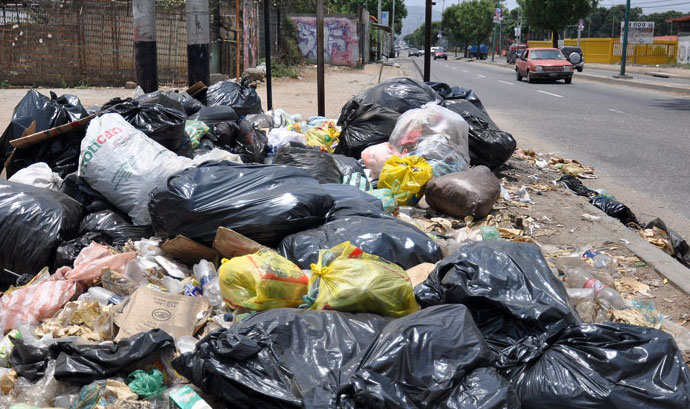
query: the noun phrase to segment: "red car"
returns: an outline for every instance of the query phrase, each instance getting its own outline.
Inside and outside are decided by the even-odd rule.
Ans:
[[[553,48],[527,48],[516,61],[516,77],[519,82],[524,76],[531,83],[538,79],[552,80],[554,81],[562,79],[568,84],[572,83],[573,70],[573,66],[563,55],[560,50]]]
[[[434,60],[438,59],[442,59],[447,60],[447,58],[448,58],[444,48],[438,47],[433,54],[434,58]]]

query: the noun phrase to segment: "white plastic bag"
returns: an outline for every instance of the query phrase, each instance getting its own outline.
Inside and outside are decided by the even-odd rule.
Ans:
[[[291,141],[306,145],[306,138],[304,134],[285,128],[275,128],[270,130],[267,137],[268,139],[268,147],[265,162],[267,164],[271,164],[277,151],[280,147],[289,145]]]
[[[402,156],[400,152],[389,142],[385,142],[368,147],[362,151],[361,157],[367,169],[371,170],[371,179],[377,179],[386,161],[395,155]]]
[[[135,224],[142,225],[152,224],[148,210],[149,193],[160,182],[174,173],[191,165],[191,160],[177,155],[151,139],[128,123],[118,114],[105,114],[92,120],[89,125],[85,137],[82,141],[78,174],[86,180],[90,186],[101,194],[120,210],[129,214]]]
[[[31,165],[16,172],[13,176],[8,179],[10,181],[29,185],[41,188],[51,189],[58,192],[63,182],[62,178],[49,167],[46,163],[40,162]]]
[[[460,115],[448,109],[433,103],[427,103],[420,108],[409,110],[401,115],[398,120],[389,140],[391,144],[404,155],[414,155],[423,157],[432,165],[435,177],[467,169],[470,163],[469,152],[469,126]]]

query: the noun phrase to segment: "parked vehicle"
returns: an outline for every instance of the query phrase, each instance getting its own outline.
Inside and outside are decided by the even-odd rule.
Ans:
[[[568,84],[572,83],[573,66],[563,55],[560,50],[553,48],[531,48],[523,51],[521,57],[516,60],[516,79],[520,82],[524,76],[531,83],[538,79],[543,79],[556,81],[562,79]]]
[[[415,48],[410,48],[408,51],[408,57],[416,57],[421,55],[419,50]]]
[[[468,55],[470,58],[474,58],[483,60],[487,59],[488,53],[488,49],[486,45],[485,44],[481,44],[479,48],[479,52],[477,52],[477,45],[469,46],[468,51]]]
[[[582,72],[584,67],[584,57],[581,48],[576,46],[565,46],[560,49],[562,53],[572,65],[576,68],[578,72]]]
[[[438,59],[442,59],[447,60],[448,58],[445,49],[441,47],[437,47],[437,49],[433,52],[433,56],[434,60]]]
[[[519,56],[520,52],[528,47],[526,44],[512,44],[509,48],[506,56],[507,62],[507,63],[511,64],[515,64],[516,60]]]

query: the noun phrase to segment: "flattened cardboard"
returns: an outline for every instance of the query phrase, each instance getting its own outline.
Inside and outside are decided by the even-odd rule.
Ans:
[[[229,259],[235,257],[243,256],[254,253],[259,250],[264,249],[270,249],[238,233],[233,230],[223,227],[219,227],[213,242],[213,248],[216,249],[221,256]]]
[[[174,238],[167,240],[161,245],[161,249],[167,254],[183,262],[188,265],[192,265],[197,264],[201,259],[210,261],[217,265],[218,263],[218,252],[214,249],[201,244],[180,234]]]

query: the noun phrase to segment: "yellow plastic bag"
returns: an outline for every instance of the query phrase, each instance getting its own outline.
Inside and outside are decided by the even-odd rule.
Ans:
[[[312,275],[309,281],[309,296],[304,298],[312,305],[303,305],[299,308],[308,307],[315,310],[334,310],[348,312],[374,313],[394,317],[401,317],[420,310],[414,295],[411,282],[406,272],[399,266],[375,255],[366,253],[349,242],[344,242],[330,249],[319,251],[318,264],[311,264]]]
[[[305,136],[307,145],[313,147],[318,147],[327,152],[332,153],[334,152],[333,144],[339,140],[340,132],[337,128],[335,122],[332,120],[327,120],[320,124],[312,127],[306,132]]]
[[[261,310],[284,307],[297,307],[301,302],[301,297],[307,293],[308,285],[308,278],[298,266],[274,252],[269,250],[260,250],[255,253],[240,257],[236,257],[222,264],[219,271],[221,294],[225,302],[233,309],[244,308],[255,310]]]
[[[395,197],[398,205],[415,205],[423,196],[426,183],[433,177],[433,169],[424,158],[412,155],[401,158],[395,155],[386,161],[381,171],[378,183],[378,189],[386,188],[391,190]]]

